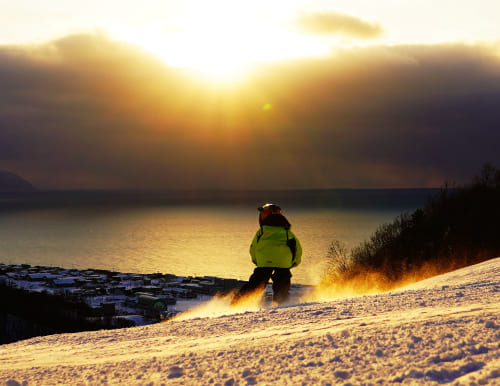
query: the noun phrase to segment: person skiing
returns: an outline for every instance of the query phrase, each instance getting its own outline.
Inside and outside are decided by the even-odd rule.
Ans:
[[[292,276],[290,270],[301,263],[302,250],[301,245],[298,239],[292,232],[290,223],[282,213],[281,209],[277,204],[267,203],[258,208],[259,214],[259,221],[260,227],[257,231],[250,246],[250,253],[252,261],[256,266],[248,282],[239,291],[233,299],[232,304],[237,303],[240,298],[257,290],[263,291],[270,278],[272,279],[273,297],[273,301],[281,305],[288,300]]]

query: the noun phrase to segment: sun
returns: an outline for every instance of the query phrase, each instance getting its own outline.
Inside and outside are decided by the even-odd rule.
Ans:
[[[168,65],[192,71],[199,76],[219,82],[232,82],[243,77],[259,64],[306,56],[325,55],[325,47],[292,30],[283,22],[274,18],[252,3],[246,5],[241,1],[215,0],[208,2],[196,2],[191,11],[166,25],[159,24],[144,26],[134,29],[114,29],[117,37],[136,44],[159,57]]]

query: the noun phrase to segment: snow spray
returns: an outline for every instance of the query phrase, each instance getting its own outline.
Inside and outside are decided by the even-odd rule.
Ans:
[[[170,321],[179,321],[197,318],[208,317],[216,317],[241,313],[249,311],[258,311],[264,308],[263,301],[263,291],[255,291],[240,298],[237,304],[230,304],[234,296],[234,293],[219,296],[218,294],[213,298],[205,303],[177,315],[168,320]]]

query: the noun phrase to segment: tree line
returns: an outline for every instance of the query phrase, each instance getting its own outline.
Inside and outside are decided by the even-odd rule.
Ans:
[[[437,195],[430,197],[425,205],[411,213],[407,212],[400,215],[391,223],[381,225],[368,240],[348,251],[339,240],[332,241],[328,254],[328,269],[323,279],[324,283],[340,283],[362,279],[366,280],[376,274],[378,285],[381,289],[390,289],[412,277],[416,280],[481,262],[490,258],[500,256],[500,233],[499,229],[500,209],[500,169],[490,164],[485,164],[477,176],[468,184],[461,186],[446,184]]]

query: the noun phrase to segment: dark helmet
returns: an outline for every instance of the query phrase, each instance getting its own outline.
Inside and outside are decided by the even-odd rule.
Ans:
[[[272,214],[282,214],[281,208],[278,205],[270,203],[267,203],[257,208],[259,211],[259,223],[262,224],[262,221],[268,216]]]

